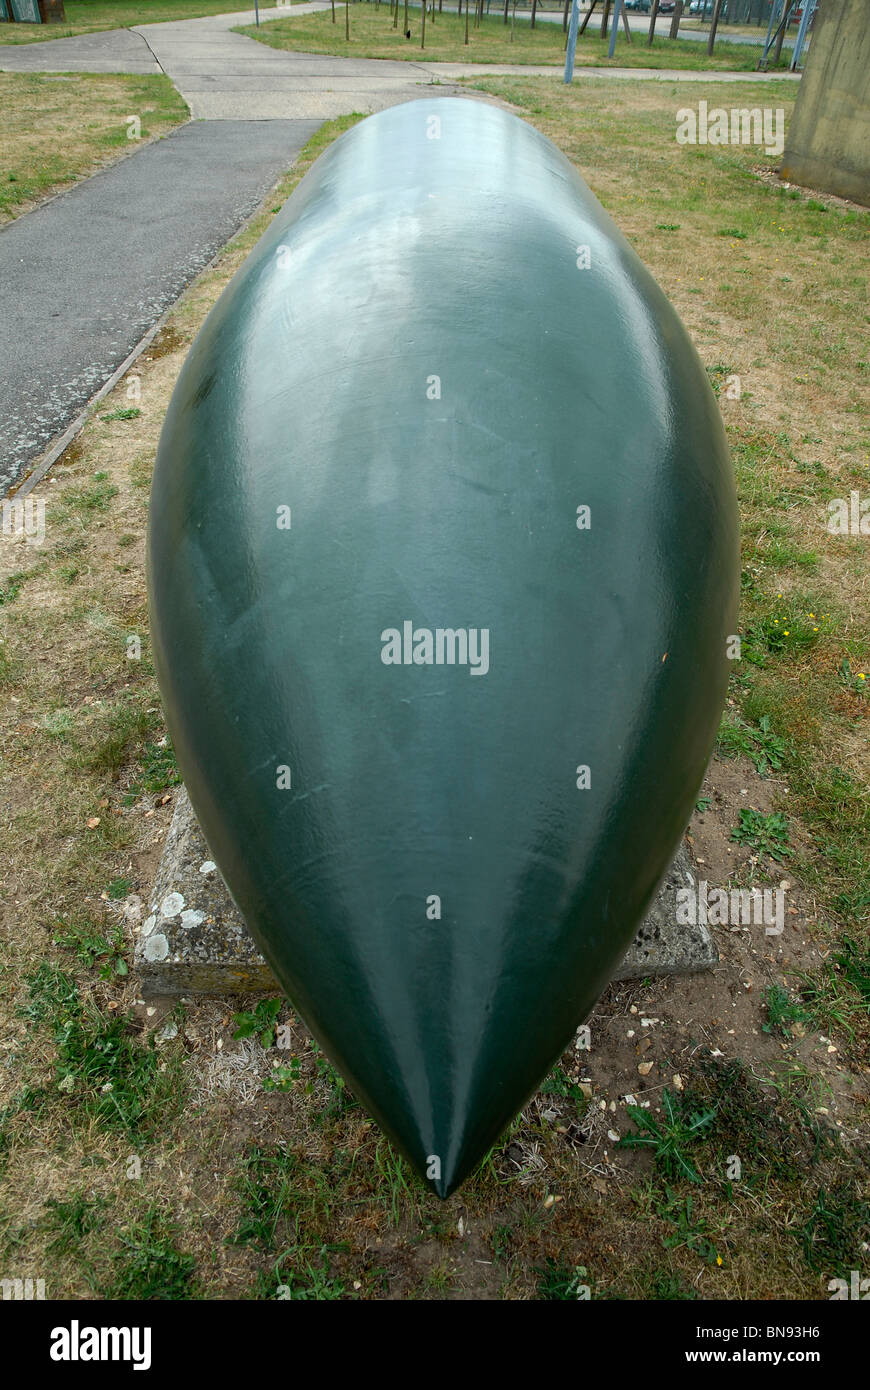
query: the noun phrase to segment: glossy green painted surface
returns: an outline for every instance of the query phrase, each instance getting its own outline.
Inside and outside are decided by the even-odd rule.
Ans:
[[[482,102],[446,99],[403,104],[361,122],[319,159],[210,314],[182,371],[163,429],[152,495],[149,561],[154,651],[170,729],[193,804],[231,891],[286,991],[360,1099],[410,1158],[443,1196],[454,1189],[493,1144],[586,1017],[628,944],[687,823],[714,739],[727,682],[726,637],[736,629],[738,513],[723,427],[700,361],[669,303],[564,156],[526,123]]]

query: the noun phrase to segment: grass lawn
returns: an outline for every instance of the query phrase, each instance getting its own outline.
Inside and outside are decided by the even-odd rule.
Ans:
[[[163,134],[188,119],[188,108],[168,78],[156,75],[84,74],[77,73],[36,75],[0,72],[0,223],[9,220],[39,200],[135,149],[143,141]],[[128,117],[136,115],[141,123],[139,141],[128,138]]]
[[[368,1],[350,5],[350,40],[346,41],[344,5],[337,4],[334,24],[330,10],[272,21],[264,26],[241,26],[236,30],[272,47],[363,58],[421,60],[421,14],[418,6],[409,8],[410,41],[404,37],[404,10],[400,11],[398,28],[394,28],[388,3],[378,6]],[[527,15],[517,15],[513,42],[510,24],[504,25],[502,13],[486,15],[476,29],[472,10],[468,45],[465,41],[465,16],[446,12],[426,17],[425,60],[525,64],[564,64],[565,36],[559,23],[542,22],[532,29]],[[742,71],[754,70],[761,49],[743,45],[720,45],[712,59],[707,57],[705,43],[657,38],[649,49],[643,35],[635,35],[632,44],[620,33],[612,62],[614,66]],[[577,66],[608,64],[608,41],[600,38],[594,19],[576,48]]]
[[[186,292],[156,343],[94,415],[35,495],[46,502],[46,543],[0,539],[0,810],[5,853],[0,865],[0,1262],[7,1277],[47,1277],[47,1298],[272,1298],[281,1284],[294,1300],[488,1298],[574,1300],[584,1284],[596,1299],[828,1299],[828,1280],[866,1266],[868,1069],[870,1058],[870,730],[868,609],[870,539],[829,533],[825,505],[855,489],[867,496],[866,212],[779,185],[759,149],[679,146],[673,137],[682,88],[603,80],[566,91],[555,79],[514,77],[483,82],[564,148],[671,298],[693,336],[720,402],[730,439],[743,517],[742,643],[715,757],[691,824],[693,851],[711,884],[789,883],[783,937],[713,928],[721,964],[709,975],[611,985],[592,1016],[592,1051],[569,1050],[469,1183],[445,1205],[423,1191],[309,1038],[289,1004],[281,1008],[293,1046],[280,1050],[242,1032],[233,1017],[253,1000],[141,1001],[127,965],[168,827],[177,778],[151,662],[143,570],[147,500],[155,447],[172,386],[204,317],[307,165],[353,118],[325,124],[260,216]],[[727,106],[771,101],[791,112],[795,86],[700,85],[692,96]],[[130,635],[141,638],[141,659],[128,659]]]
[[[244,0],[65,0],[66,24],[41,25],[20,23],[0,23],[0,43],[13,44],[37,42],[123,27],[132,27],[144,24],[193,18],[216,14],[240,12],[253,7],[253,0],[249,6]],[[263,0],[260,10],[274,7],[274,0]]]

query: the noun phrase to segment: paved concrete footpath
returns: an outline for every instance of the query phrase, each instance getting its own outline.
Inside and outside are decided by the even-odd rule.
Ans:
[[[0,51],[0,67],[20,71],[166,72],[198,118],[0,229],[0,282],[3,286],[0,347],[4,378],[0,400],[0,497],[74,419],[163,312],[254,209],[324,118],[352,111],[370,111],[418,96],[429,75],[414,64],[365,62],[282,53],[230,31],[232,25],[254,21],[253,11],[51,41]]]
[[[434,81],[427,65],[413,62],[357,59],[278,50],[231,31],[234,26],[253,22],[254,12],[142,26],[135,31],[146,39],[151,51],[188,104],[194,119],[281,119],[302,117],[327,119],[350,112],[369,113],[420,95],[420,86]],[[326,5],[293,6],[292,14],[307,14]],[[289,8],[281,12],[282,19],[291,16]]]
[[[0,45],[0,70],[29,72],[160,73],[160,67],[142,36],[127,28],[13,46]]]
[[[0,496],[77,415],[165,310],[254,209],[317,128],[318,121],[188,123],[0,230],[0,275],[3,309],[0,319],[0,357],[3,381],[0,402]]]

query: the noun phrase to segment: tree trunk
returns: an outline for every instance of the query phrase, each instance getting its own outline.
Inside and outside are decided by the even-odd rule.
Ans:
[[[676,6],[671,24],[669,37],[677,40],[683,8],[683,0],[676,0]]]

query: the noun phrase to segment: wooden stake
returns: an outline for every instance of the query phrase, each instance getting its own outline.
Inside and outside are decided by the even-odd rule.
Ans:
[[[596,7],[597,0],[592,0],[591,6],[584,16],[582,21],[578,30],[578,40],[583,34]]]
[[[714,6],[711,18],[707,46],[707,52],[708,56],[713,56],[715,39],[721,11],[722,0],[714,0]]]
[[[777,33],[773,51],[773,62],[775,66],[780,60],[783,44],[788,22],[791,6],[790,0],[786,0],[781,25]]]

